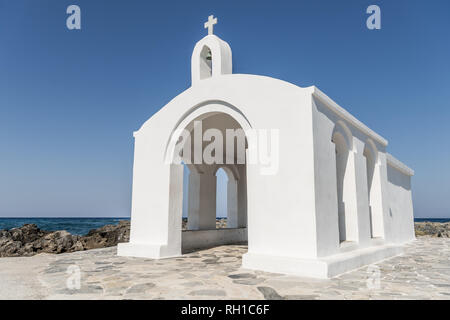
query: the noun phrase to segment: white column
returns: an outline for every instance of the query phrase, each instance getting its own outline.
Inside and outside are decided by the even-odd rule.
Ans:
[[[348,153],[347,163],[343,185],[343,200],[345,216],[345,221],[346,241],[354,241],[359,242],[358,208],[357,189],[357,185],[355,165],[355,154],[351,149]]]
[[[170,165],[152,162],[151,151],[143,156],[135,158],[133,188],[133,197],[130,242],[118,244],[118,256],[127,256],[155,258],[171,257],[181,255],[181,230],[183,187],[183,165]],[[136,148],[136,152],[148,152],[142,148]]]
[[[354,200],[356,204],[358,229],[358,241],[361,246],[367,245],[370,241],[370,219],[368,203],[367,178],[366,159],[363,154],[364,146],[358,139],[354,139],[354,152],[352,152],[354,170],[354,179],[355,183],[354,188]]]
[[[188,216],[188,229],[193,230],[215,229],[216,223],[216,176],[209,173],[203,173],[191,172],[189,183]]]
[[[371,189],[370,194],[370,209],[372,225],[372,238],[380,238],[384,237],[383,214],[382,200],[380,174],[380,167],[378,163],[375,165]]]
[[[183,165],[170,164],[170,171],[169,194],[169,210],[167,220],[167,248],[161,252],[166,251],[165,255],[181,255],[181,246],[182,240],[181,236],[182,228],[182,218],[183,196],[183,174],[184,170]]]
[[[237,228],[239,223],[238,222],[238,182],[234,177],[230,177],[228,178],[227,189],[227,227],[230,228]]]
[[[239,172],[239,180],[237,183],[237,191],[238,211],[238,216],[237,227],[241,228],[243,227],[247,227],[247,185],[246,164],[236,165]]]
[[[199,219],[200,201],[199,203],[200,197],[200,175],[195,171],[191,170],[189,175],[188,194],[188,213],[187,230],[199,230]]]
[[[375,165],[370,196],[370,202],[372,217],[372,237],[385,238],[389,232],[387,232],[388,227],[387,221],[389,221],[389,207],[387,199],[387,177],[386,158],[385,153],[378,152],[378,160]]]

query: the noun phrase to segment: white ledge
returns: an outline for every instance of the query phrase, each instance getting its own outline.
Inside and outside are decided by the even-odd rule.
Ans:
[[[330,98],[324,93],[316,87],[310,87],[312,94],[322,102],[333,112],[347,121],[356,128],[378,142],[385,147],[388,145],[388,141],[384,138],[375,132],[360,121],[356,119],[356,118]]]
[[[390,154],[386,152],[386,156],[387,164],[405,174],[409,176],[413,176],[414,175],[414,171],[399,160]]]

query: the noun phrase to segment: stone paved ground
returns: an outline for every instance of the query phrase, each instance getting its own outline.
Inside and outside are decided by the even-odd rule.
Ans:
[[[8,258],[0,258],[0,299],[252,299],[450,299],[450,239],[421,237],[413,243],[408,245],[404,255],[392,258],[376,264],[380,273],[380,287],[376,288],[377,281],[372,281],[377,269],[365,267],[329,280],[316,280],[263,272],[240,269],[241,256],[248,249],[242,245],[224,246],[191,253],[182,257],[159,260],[117,257],[115,247],[59,255],[43,254],[32,257]],[[81,269],[81,288],[77,290],[68,289],[67,281],[72,279],[66,270],[76,270],[77,266]]]

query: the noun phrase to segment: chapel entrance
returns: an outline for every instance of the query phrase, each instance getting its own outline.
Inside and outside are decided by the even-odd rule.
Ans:
[[[247,143],[244,130],[234,118],[225,113],[213,112],[198,117],[189,123],[178,143],[182,146],[180,153],[183,163],[183,179],[182,252],[222,245],[243,243],[247,242],[247,203],[246,160],[245,151],[247,147]]]

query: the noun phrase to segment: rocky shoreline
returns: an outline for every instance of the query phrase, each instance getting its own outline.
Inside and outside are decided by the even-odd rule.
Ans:
[[[115,246],[119,243],[129,241],[130,231],[130,221],[123,220],[116,225],[106,225],[100,228],[91,230],[88,234],[83,236],[73,235],[68,232],[63,230],[57,231],[45,231],[40,229],[34,224],[26,224],[19,228],[15,228],[8,230],[0,230],[0,257],[31,256],[41,253],[59,253],[80,251]],[[450,223],[426,222],[415,222],[415,228],[416,236],[425,236],[450,238]],[[215,226],[222,228],[226,227],[226,219],[218,219]],[[187,220],[183,219],[183,229],[186,228]]]
[[[446,238],[450,238],[450,222],[443,223],[437,222],[415,222],[415,231],[416,237],[423,236],[439,237]]]
[[[116,225],[106,225],[100,228],[91,230],[88,234],[83,236],[73,235],[68,232],[63,230],[57,231],[45,231],[40,229],[34,224],[26,224],[19,228],[15,228],[8,230],[0,230],[0,257],[29,256],[41,253],[59,253],[80,251],[114,246],[121,242],[128,242],[130,231],[130,221],[121,221]]]

